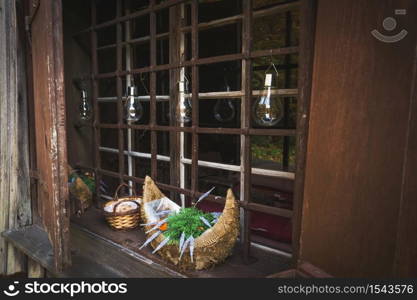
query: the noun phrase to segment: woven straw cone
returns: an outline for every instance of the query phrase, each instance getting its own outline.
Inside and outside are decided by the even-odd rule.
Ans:
[[[184,269],[192,269],[199,270],[208,268],[225,260],[230,255],[238,237],[239,229],[239,211],[238,204],[230,188],[227,192],[226,202],[223,212],[218,221],[213,227],[205,231],[202,235],[195,239],[194,260],[192,263],[190,256],[189,249],[187,249],[179,262],[179,254],[178,245],[166,245],[161,249],[158,252],[164,259]],[[147,176],[144,185],[143,203],[145,203],[165,197],[155,184],[151,178]],[[151,242],[151,246],[155,248],[166,238],[161,233],[155,240]],[[148,224],[148,219],[142,204],[141,209],[142,220]],[[144,229],[149,230],[152,226],[148,226]],[[152,235],[152,231],[148,236]]]

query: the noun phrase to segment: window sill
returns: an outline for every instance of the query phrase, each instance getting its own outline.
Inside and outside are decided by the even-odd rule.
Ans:
[[[101,213],[101,211],[95,208],[90,208],[80,217],[74,217],[71,221],[72,244],[77,247],[79,251],[88,256],[95,259],[97,263],[106,265],[108,268],[117,270],[127,277],[181,277],[204,278],[237,278],[241,277],[262,278],[275,273],[290,269],[291,267],[291,259],[287,257],[271,253],[265,250],[252,247],[251,252],[254,257],[256,257],[256,261],[250,264],[243,263],[239,245],[234,249],[233,254],[223,263],[210,269],[201,271],[182,271],[177,267],[164,261],[156,254],[152,254],[149,246],[139,250],[139,247],[145,242],[145,234],[140,230],[126,231],[114,231],[107,225]]]
[[[244,264],[241,257],[239,246],[235,248],[233,255],[223,263],[211,269],[202,271],[181,271],[175,266],[164,261],[157,255],[152,254],[149,246],[139,251],[139,247],[144,242],[145,236],[140,230],[125,232],[112,230],[107,225],[102,217],[100,210],[91,208],[80,218],[73,218],[71,225],[71,236],[72,266],[61,272],[56,272],[53,267],[53,251],[46,232],[41,227],[34,225],[16,230],[9,230],[2,233],[3,237],[30,258],[37,262],[49,272],[50,276],[57,277],[101,278],[132,277],[138,278],[142,277],[155,278],[167,277],[188,278],[236,278],[240,277],[261,278],[279,272],[290,269],[291,263],[289,258],[270,253],[262,249],[252,248],[253,256],[258,259],[250,264]]]

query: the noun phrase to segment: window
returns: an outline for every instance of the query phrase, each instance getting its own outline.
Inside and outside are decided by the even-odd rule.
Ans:
[[[299,24],[299,1],[262,0],[244,1],[233,0],[169,1],[124,1],[92,1],[90,27],[73,35],[74,39],[91,55],[91,67],[88,74],[94,117],[91,123],[93,136],[92,149],[93,165],[78,165],[95,170],[97,203],[110,200],[119,182],[126,182],[140,190],[145,176],[150,175],[164,192],[180,204],[187,206],[198,196],[215,185],[215,196],[223,196],[230,186],[241,201],[242,239],[245,258],[249,258],[251,242],[291,252],[291,228],[293,185],[296,161],[295,146],[297,101]],[[278,75],[276,94],[280,94],[284,112],[282,119],[271,127],[263,127],[256,122],[253,108],[262,91],[265,73],[272,63],[277,67]],[[128,88],[131,84],[137,87],[137,94],[143,113],[138,122],[126,122],[124,109]],[[187,123],[177,119],[177,103],[188,98],[191,104],[191,121]],[[217,210],[225,200],[211,195],[200,207],[205,210]],[[189,81],[190,89],[181,96],[179,86],[184,81]],[[74,157],[73,164],[87,160]]]

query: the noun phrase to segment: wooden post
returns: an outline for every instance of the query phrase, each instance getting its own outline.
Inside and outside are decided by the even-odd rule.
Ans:
[[[296,174],[294,190],[294,202],[292,222],[293,226],[292,238],[293,262],[297,266],[300,255],[300,243],[303,205],[304,199],[304,186],[306,166],[309,122],[311,93],[312,89],[312,77],[314,54],[315,33],[317,5],[317,0],[312,1],[306,0],[302,0],[301,5],[300,57],[299,65],[300,65],[298,84],[299,93],[297,111],[297,129],[296,142],[297,146],[296,153]]]
[[[19,228],[30,224],[31,220],[29,186],[29,165],[27,112],[25,66],[25,58],[23,26],[18,22],[17,11],[20,1],[14,1],[0,0],[0,122],[0,232],[12,228]],[[25,271],[25,256],[0,237],[0,275],[9,275]]]

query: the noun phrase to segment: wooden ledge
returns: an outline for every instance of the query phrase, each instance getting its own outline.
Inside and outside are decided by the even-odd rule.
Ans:
[[[187,278],[188,276],[166,267],[167,266],[161,264],[127,248],[126,245],[122,245],[114,242],[83,227],[73,223],[71,223],[71,244],[76,247],[75,251],[81,253],[90,259],[94,259],[95,262],[101,265],[105,265],[110,269],[114,270],[119,273],[124,277],[145,278]]]
[[[114,268],[128,277],[178,277],[201,278],[264,278],[269,275],[292,268],[291,258],[256,247],[251,247],[251,254],[258,259],[249,264],[245,263],[242,256],[240,245],[236,244],[233,254],[224,262],[210,269],[198,271],[190,270],[183,270],[165,261],[158,254],[152,254],[152,247],[147,247],[139,249],[146,239],[144,232],[140,229],[129,231],[114,231],[106,223],[101,210],[92,207],[79,217],[74,216],[71,220],[71,245],[81,251],[90,258],[109,267]]]
[[[62,272],[57,272],[54,270],[52,245],[51,245],[46,232],[40,227],[36,225],[32,225],[20,229],[12,230],[8,230],[2,233],[2,236],[15,247],[33,260],[39,263],[44,268],[54,277],[79,277],[84,278],[97,277],[106,278],[123,277],[123,274],[114,270],[108,268],[104,265],[101,265],[83,255],[81,255],[76,251],[72,256],[72,266]]]
[[[17,230],[3,231],[2,236],[19,250],[48,270],[52,277],[105,278],[129,277],[138,278],[235,278],[241,277],[261,278],[276,272],[290,269],[290,259],[272,254],[268,255],[260,250],[254,249],[259,257],[259,261],[249,265],[242,264],[240,255],[236,253],[225,262],[215,268],[203,271],[181,271],[163,261],[158,256],[152,255],[150,249],[137,250],[139,245],[143,243],[145,236],[140,232],[115,232],[108,228],[102,219],[94,216],[95,211],[91,209],[87,218],[81,218],[92,222],[89,229],[79,218],[78,223],[72,222],[70,227],[71,233],[71,244],[72,266],[62,272],[55,272],[53,266],[53,251],[46,232],[41,227],[34,225]]]

